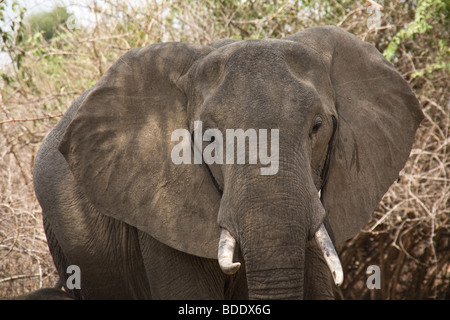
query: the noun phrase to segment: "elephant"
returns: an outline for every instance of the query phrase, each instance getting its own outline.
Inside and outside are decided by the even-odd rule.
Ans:
[[[79,299],[333,299],[333,287],[343,281],[344,274],[333,246],[344,242],[361,230],[407,161],[418,128],[424,116],[417,98],[406,81],[373,45],[336,26],[322,26],[305,29],[284,38],[251,40],[221,39],[207,45],[178,42],[158,43],[130,50],[121,56],[96,83],[76,100],[44,140],[36,156],[33,177],[36,196],[42,209],[44,229],[56,268],[68,294]],[[65,285],[69,275],[66,271],[69,265],[77,265],[81,273],[80,289]],[[261,155],[272,155],[271,169]]]

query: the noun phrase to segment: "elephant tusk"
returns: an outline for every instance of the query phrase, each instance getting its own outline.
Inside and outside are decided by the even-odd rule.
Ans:
[[[334,281],[337,286],[340,286],[343,282],[344,276],[342,266],[339,259],[331,240],[325,227],[323,222],[318,229],[315,234],[315,238],[318,245],[322,252],[326,262],[333,276]]]
[[[219,244],[218,251],[218,259],[221,270],[227,275],[231,275],[235,273],[240,269],[241,263],[237,262],[233,262],[233,258],[236,242],[236,241],[233,237],[229,232],[229,231],[222,227]]]

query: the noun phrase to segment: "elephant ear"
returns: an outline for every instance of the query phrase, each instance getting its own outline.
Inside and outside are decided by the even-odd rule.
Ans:
[[[171,150],[179,141],[171,141],[171,133],[177,129],[187,129],[186,97],[177,86],[178,79],[186,72],[196,60],[212,51],[212,47],[179,43],[165,43],[132,50],[125,54],[107,71],[84,101],[65,133],[59,147],[81,189],[99,212],[138,228],[171,247],[197,256],[216,258],[220,231],[217,220],[220,197],[207,170],[204,165],[174,164],[171,159]]]
[[[335,106],[337,115],[337,127],[329,157],[327,176],[322,191],[322,200],[337,244],[355,235],[368,221],[384,194],[398,177],[399,172],[403,167],[410,154],[416,131],[423,117],[420,105],[408,84],[387,60],[370,44],[362,41],[353,35],[339,28],[330,26],[313,28],[303,31],[286,38],[308,45],[319,53],[330,70],[330,80],[335,92]]]

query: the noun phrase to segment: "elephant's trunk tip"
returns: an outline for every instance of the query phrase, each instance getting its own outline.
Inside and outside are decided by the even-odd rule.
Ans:
[[[315,234],[315,238],[318,245],[322,252],[326,262],[332,274],[335,283],[338,287],[343,283],[344,275],[341,263],[330,238],[324,224],[321,225]]]
[[[219,244],[218,253],[218,259],[221,270],[227,275],[231,275],[235,273],[240,269],[241,263],[237,262],[233,262],[234,251],[235,249],[236,241],[233,236],[229,232],[229,231],[224,228],[222,228]]]

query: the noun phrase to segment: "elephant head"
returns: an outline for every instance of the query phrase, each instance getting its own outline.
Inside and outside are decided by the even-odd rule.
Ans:
[[[154,45],[128,51],[108,70],[86,98],[65,133],[59,149],[66,159],[76,180],[94,206],[102,213],[132,225],[171,247],[197,256],[217,259],[219,242],[219,259],[225,272],[233,273],[240,264],[231,261],[235,244],[244,260],[250,298],[302,298],[305,284],[305,254],[308,241],[315,237],[318,242],[327,241],[327,231],[339,243],[353,236],[367,221],[383,195],[397,177],[409,155],[416,130],[423,117],[418,101],[406,82],[373,46],[336,27],[318,27],[299,32],[286,38],[241,41],[222,40],[206,46],[174,42]],[[232,144],[236,137],[225,135],[228,129],[254,130],[259,136],[254,139],[248,135],[244,148]],[[173,162],[174,147],[181,144],[172,134],[181,128],[184,152],[193,151],[184,162]],[[276,156],[270,174],[260,174],[268,166],[251,153],[262,148]],[[220,150],[231,145],[233,160],[246,151],[243,163],[229,162]],[[195,158],[195,153],[210,154],[212,144],[216,161]],[[223,132],[221,140],[210,132]],[[255,150],[249,145],[257,140]],[[197,133],[200,139],[193,145]]]

